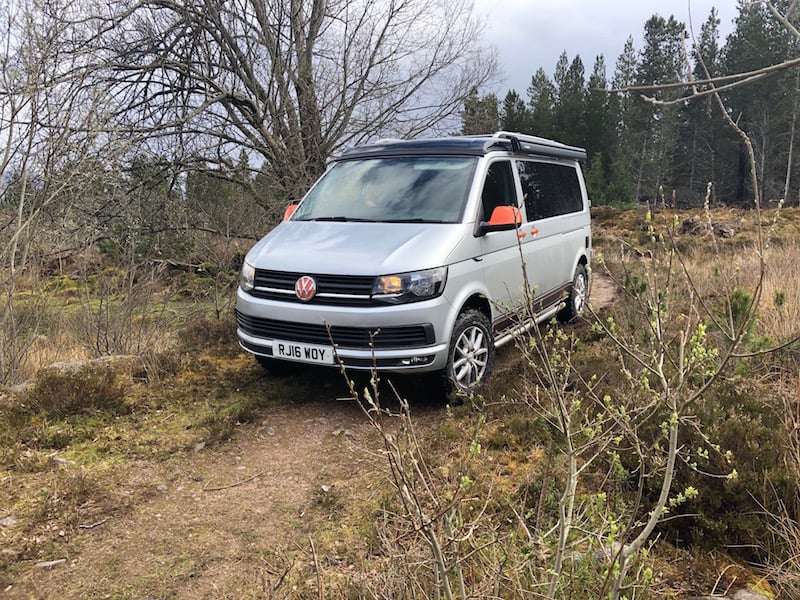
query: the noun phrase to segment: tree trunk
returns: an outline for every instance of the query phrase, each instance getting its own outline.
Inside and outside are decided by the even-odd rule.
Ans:
[[[800,69],[797,70],[796,82],[791,125],[786,174],[783,197],[784,202],[788,204],[789,200],[789,191],[792,172],[793,158],[793,149],[795,137],[798,108],[798,104],[800,97]]]
[[[758,182],[752,182],[756,185],[760,188],[753,192],[757,192],[762,201],[766,200],[767,183],[765,177],[767,158],[768,129],[769,123],[769,111],[768,107],[763,107],[762,114],[760,148],[760,153],[758,169]]]
[[[641,193],[645,158],[647,147],[647,137],[645,134],[641,157],[640,155],[639,160],[639,167],[636,186],[636,190],[635,197],[636,201],[639,201],[641,197]]]

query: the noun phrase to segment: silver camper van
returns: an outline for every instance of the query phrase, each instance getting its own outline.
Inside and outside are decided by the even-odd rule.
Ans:
[[[496,348],[537,323],[556,316],[568,322],[583,311],[588,297],[591,254],[590,210],[580,163],[586,156],[585,150],[542,138],[504,131],[489,135],[403,141],[391,140],[354,148],[341,154],[298,204],[288,207],[284,221],[257,243],[246,255],[238,291],[236,315],[239,343],[268,370],[280,367],[283,361],[393,372],[437,372],[454,392],[473,393],[490,375]]]

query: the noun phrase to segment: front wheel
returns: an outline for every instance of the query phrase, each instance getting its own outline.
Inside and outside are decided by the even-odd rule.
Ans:
[[[587,271],[584,265],[580,264],[576,267],[570,292],[566,302],[566,306],[557,314],[558,320],[564,323],[570,322],[574,320],[583,313],[588,303],[589,295],[589,281]]]
[[[463,394],[468,394],[476,391],[486,381],[491,370],[495,354],[494,342],[490,321],[483,313],[477,310],[471,309],[465,311],[457,318],[451,338],[447,364],[445,372],[446,380],[451,391]]]

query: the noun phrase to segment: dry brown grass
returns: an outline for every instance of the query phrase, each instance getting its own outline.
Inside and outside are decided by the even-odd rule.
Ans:
[[[800,272],[796,266],[800,257],[800,239],[788,239],[770,244],[765,251],[765,267],[753,333],[779,343],[784,342],[800,335]],[[686,268],[701,295],[712,300],[720,300],[738,289],[750,296],[754,294],[760,278],[760,259],[754,246],[749,242],[742,246],[718,243],[716,249],[706,246],[694,249],[684,254]]]
[[[32,378],[39,370],[58,362],[72,362],[85,361],[92,358],[92,353],[76,339],[75,334],[69,331],[52,329],[47,335],[41,335],[37,337],[20,367],[19,378],[24,380]]]
[[[759,282],[760,272],[759,237],[764,248],[764,274],[753,334],[775,344],[786,342],[800,335],[800,243],[800,208],[784,209],[777,215],[764,212],[760,227],[753,211],[738,209],[717,209],[707,213],[701,210],[685,211],[657,211],[652,215],[656,230],[667,235],[679,250],[685,268],[701,297],[721,307],[736,289],[752,297]],[[644,210],[618,211],[604,207],[598,219],[596,246],[602,250],[612,264],[628,260],[647,245]],[[735,235],[727,239],[716,237],[710,233],[700,234],[676,233],[677,227],[689,217],[704,223],[717,223],[733,228]],[[725,319],[723,309],[715,317]]]
[[[768,250],[766,255],[768,267],[759,309],[758,329],[765,335],[776,341],[787,340],[800,334],[800,239],[795,238],[779,244],[773,244]]]

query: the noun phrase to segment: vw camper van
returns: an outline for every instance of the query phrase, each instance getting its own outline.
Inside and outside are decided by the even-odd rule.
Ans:
[[[586,157],[585,150],[542,138],[502,131],[495,134],[414,140],[388,140],[351,149],[339,155],[299,203],[288,208],[283,221],[250,250],[244,261],[237,298],[237,332],[241,345],[268,370],[289,362],[385,372],[438,373],[454,392],[473,393],[490,375],[496,348],[538,323],[556,316],[568,322],[582,313],[588,298],[591,255],[590,208],[580,164]]]

